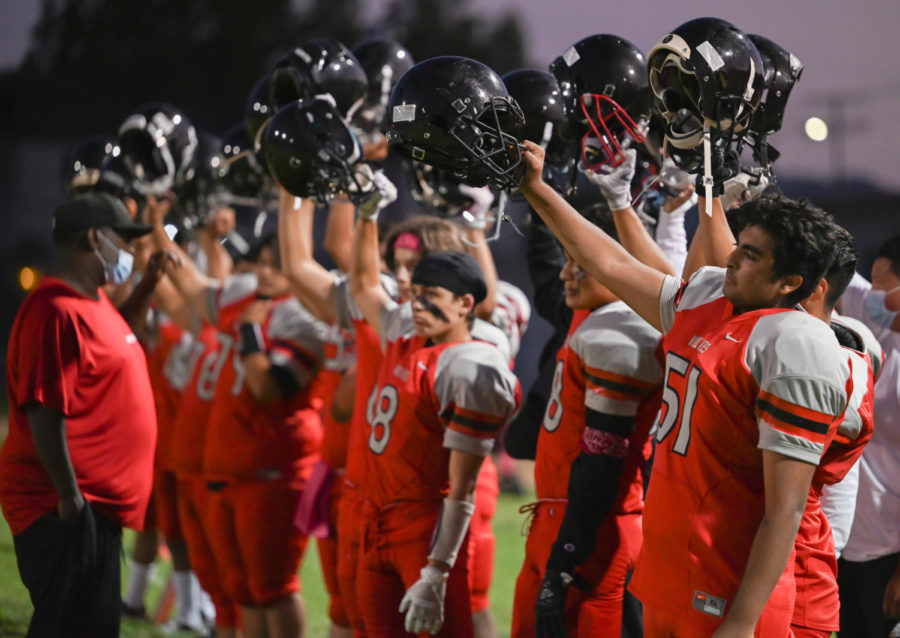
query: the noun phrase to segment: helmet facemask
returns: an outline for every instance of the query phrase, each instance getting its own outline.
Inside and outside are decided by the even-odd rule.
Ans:
[[[637,123],[617,102],[606,95],[586,92],[578,101],[581,112],[587,122],[588,130],[581,139],[581,157],[584,170],[596,172],[615,168],[625,161],[624,151],[634,143],[640,144],[644,142],[647,125],[646,118],[641,117]]]
[[[447,132],[456,142],[466,150],[469,167],[468,176],[473,182],[482,180],[500,189],[510,190],[520,184],[524,176],[525,168],[518,139],[506,130],[520,128],[525,119],[520,108],[510,97],[493,97],[474,117],[465,113],[469,107],[467,102],[457,98],[450,103],[460,115]]]

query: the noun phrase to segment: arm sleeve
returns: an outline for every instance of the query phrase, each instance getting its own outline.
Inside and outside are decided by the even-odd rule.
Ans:
[[[572,311],[565,303],[565,293],[563,284],[558,275],[565,264],[565,259],[562,249],[552,232],[541,222],[532,222],[528,239],[527,258],[530,277],[534,291],[533,299],[538,314],[550,323],[555,330],[567,331],[572,318]],[[540,219],[532,211],[532,219]]]
[[[296,298],[291,298],[279,304],[273,309],[266,333],[267,341],[267,353],[271,362],[273,375],[283,391],[294,392],[306,386],[316,374],[322,363],[324,355],[324,343],[327,332],[327,325],[317,319],[304,308]]]
[[[686,212],[697,203],[697,197],[695,193],[693,196],[678,208],[670,212],[660,209],[657,222],[655,237],[657,243],[677,274],[682,272],[686,261],[688,244],[684,221]]]
[[[478,342],[467,342],[445,350],[438,359],[435,375],[434,390],[439,406],[439,415],[445,427],[444,447],[482,456],[486,456],[492,451],[495,435],[514,415],[520,403],[520,390],[517,379],[509,369],[502,355],[492,346]]]
[[[349,277],[345,275],[336,275],[335,282],[335,308],[338,325],[345,330],[353,330],[353,321],[363,319],[362,314],[355,302],[350,289]],[[392,299],[397,298],[397,288],[395,280],[387,274],[381,274],[381,285]]]
[[[381,312],[380,323],[380,336],[383,351],[388,344],[414,332],[415,328],[413,320],[411,303],[398,304],[395,302],[390,302],[384,306]]]
[[[821,507],[832,529],[836,553],[838,558],[847,542],[853,522],[856,508],[856,500],[858,489],[860,464],[858,460],[851,468],[841,481],[833,485],[825,485],[820,499]]]
[[[19,409],[31,403],[38,403],[69,416],[70,403],[77,384],[81,357],[79,335],[70,315],[49,304],[40,308],[35,308],[20,323],[21,329],[16,345],[17,353],[11,354],[10,359],[16,361],[20,367],[17,373],[12,399]]]

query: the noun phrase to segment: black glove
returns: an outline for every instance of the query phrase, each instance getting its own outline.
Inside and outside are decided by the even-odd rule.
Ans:
[[[713,146],[710,157],[710,170],[713,181],[713,187],[712,191],[713,197],[722,196],[725,182],[740,173],[740,157],[736,151]],[[696,176],[695,186],[697,194],[705,197],[704,174],[704,167]]]
[[[536,616],[536,638],[567,638],[568,632],[565,614],[565,605],[568,587],[572,581],[571,576],[559,571],[548,569],[546,573],[539,592],[535,610]]]

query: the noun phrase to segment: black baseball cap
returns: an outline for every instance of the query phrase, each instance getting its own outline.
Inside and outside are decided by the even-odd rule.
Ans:
[[[86,229],[109,227],[127,241],[152,232],[152,226],[135,222],[130,216],[127,209],[122,201],[106,193],[92,191],[76,195],[57,208],[54,214],[53,223],[54,230],[65,231],[88,230]]]

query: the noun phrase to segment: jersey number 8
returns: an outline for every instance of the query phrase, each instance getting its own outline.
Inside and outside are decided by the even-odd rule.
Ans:
[[[397,388],[391,385],[383,386],[374,401],[374,405],[370,405],[368,421],[371,429],[368,443],[370,450],[376,454],[382,454],[388,445],[391,433],[391,422],[396,415],[399,405]]]

